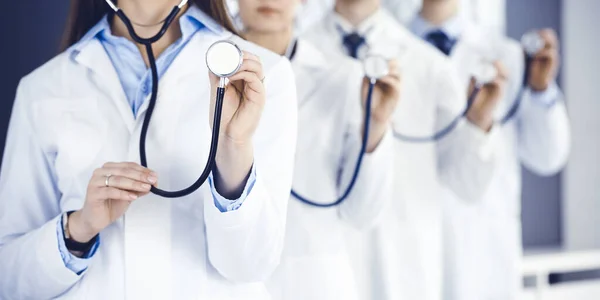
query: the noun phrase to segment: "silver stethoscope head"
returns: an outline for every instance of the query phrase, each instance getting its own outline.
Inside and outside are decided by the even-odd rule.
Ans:
[[[545,47],[545,43],[543,39],[537,31],[529,31],[522,36],[521,40],[521,44],[526,54],[530,56],[534,56]]]
[[[114,12],[117,12],[119,9],[114,3],[113,1],[109,0],[105,0],[105,1],[111,8]],[[188,0],[182,0],[178,6],[180,9],[187,4]]]
[[[363,65],[365,76],[372,82],[370,83],[375,83],[379,79],[383,77],[388,75],[390,71],[389,68],[388,61],[383,56],[379,55],[368,55],[363,61]]]
[[[208,68],[212,73],[220,78],[220,87],[224,87],[226,78],[231,76],[238,72],[241,67],[243,60],[243,53],[238,46],[231,41],[227,40],[222,40],[216,42],[210,46],[206,53],[206,63]]]
[[[471,76],[474,78],[476,86],[480,87],[490,83],[494,81],[498,75],[498,72],[494,65],[490,62],[485,60],[478,60],[471,71]]]

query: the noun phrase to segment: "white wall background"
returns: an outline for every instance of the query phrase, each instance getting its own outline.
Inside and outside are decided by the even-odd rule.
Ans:
[[[562,9],[563,25],[563,51],[564,57],[563,82],[571,118],[573,137],[573,144],[570,162],[563,178],[564,187],[563,204],[563,242],[568,249],[573,250],[592,248],[600,248],[600,95],[598,87],[600,83],[600,60],[597,56],[600,52],[600,35],[597,30],[600,26],[600,0],[564,0]]]

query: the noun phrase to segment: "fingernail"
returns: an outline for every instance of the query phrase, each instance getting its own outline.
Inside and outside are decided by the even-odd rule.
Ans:
[[[148,184],[142,184],[142,187],[147,190],[150,190],[151,188],[152,187]]]
[[[132,200],[135,200],[139,197],[137,195],[133,194],[129,194],[129,195]]]
[[[157,182],[157,177],[153,176],[149,176],[148,179],[149,182],[153,184]]]
[[[156,172],[152,171],[150,172],[150,176],[157,177],[158,177],[158,174]]]

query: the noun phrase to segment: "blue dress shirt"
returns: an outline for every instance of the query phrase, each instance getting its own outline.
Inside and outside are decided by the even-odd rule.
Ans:
[[[100,41],[112,62],[132,110],[132,114],[137,118],[138,110],[151,93],[152,83],[151,70],[147,67],[139,50],[134,43],[125,38],[112,35],[108,17],[106,16],[91,29],[74,47],[93,39]],[[212,30],[203,24],[213,24],[213,20],[203,20],[207,17],[195,6],[191,5],[179,21],[182,37],[163,52],[156,60],[160,79],[180,52],[196,33],[201,30]],[[69,252],[64,242],[64,237],[62,229],[62,218],[58,219],[57,228],[58,246],[66,267],[79,275],[87,269],[90,259],[95,253],[99,245],[100,239],[83,258],[76,257]],[[255,166],[253,166],[242,195],[237,200],[229,200],[220,195],[215,189],[213,175],[211,174],[208,179],[215,205],[223,213],[238,209],[251,191],[256,181],[256,173]]]

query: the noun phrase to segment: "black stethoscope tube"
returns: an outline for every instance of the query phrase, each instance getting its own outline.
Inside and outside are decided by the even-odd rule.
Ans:
[[[123,22],[126,26],[131,36],[134,41],[145,46],[152,74],[152,92],[144,119],[140,136],[139,147],[141,166],[148,167],[146,152],[146,140],[150,121],[156,105],[159,81],[156,59],[153,52],[152,44],[159,40],[166,32],[180,11],[180,7],[176,6],[171,12],[165,20],[163,25],[158,33],[154,36],[150,38],[142,38],[136,34],[131,22],[124,13],[119,9],[114,12]],[[224,96],[225,91],[224,87],[218,87],[217,92],[213,123],[211,143],[208,159],[204,169],[200,177],[190,187],[177,191],[165,191],[153,186],[150,191],[157,195],[167,198],[177,198],[186,196],[196,191],[204,184],[215,167],[217,150]]]
[[[310,200],[292,189],[291,194],[293,197],[308,205],[317,207],[326,208],[337,206],[347,199],[354,187],[357,181],[365,154],[368,143],[369,135],[372,105],[372,96],[376,81],[371,79],[369,86],[364,117],[364,129],[362,140],[361,147],[353,173],[353,175],[349,184],[340,198],[333,202],[324,204]]]
[[[393,129],[394,137],[402,141],[412,143],[424,143],[435,142],[445,137],[454,130],[460,121],[460,120],[464,118],[472,107],[475,99],[481,91],[481,86],[476,86],[474,90],[468,98],[467,105],[462,114],[457,117],[448,125],[431,136],[422,137],[405,135]],[[530,66],[533,60],[533,59],[530,55],[526,55],[525,62],[525,70],[522,84],[523,88],[507,112],[498,122],[502,126],[506,125],[509,122],[516,116],[522,101],[522,94],[524,89],[527,85],[530,72]]]

